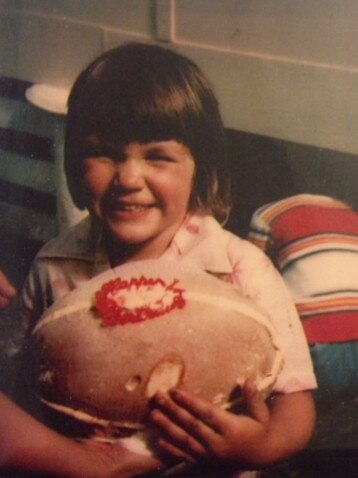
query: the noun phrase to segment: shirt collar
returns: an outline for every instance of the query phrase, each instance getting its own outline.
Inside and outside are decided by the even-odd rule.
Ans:
[[[54,239],[45,244],[38,254],[38,258],[72,259],[82,261],[92,264],[92,277],[110,268],[109,258],[103,246],[102,235],[102,229],[100,225],[89,216],[88,216],[57,238]]]
[[[231,274],[233,271],[233,267],[229,259],[227,252],[227,247],[228,237],[220,224],[212,216],[195,214],[187,216],[182,225],[176,233],[168,250],[164,253],[163,257],[168,259],[178,257],[178,256],[183,260],[189,261],[203,270],[216,274]]]
[[[201,269],[214,274],[229,274],[233,272],[233,268],[227,253],[228,236],[218,222],[212,216],[193,214],[187,216],[179,229],[176,233],[169,247],[162,257],[168,259],[188,261]],[[51,241],[40,251],[39,256],[44,257],[61,258],[82,260],[93,264],[92,277],[111,268],[108,256],[103,245],[101,227],[88,217],[87,217],[61,238]]]

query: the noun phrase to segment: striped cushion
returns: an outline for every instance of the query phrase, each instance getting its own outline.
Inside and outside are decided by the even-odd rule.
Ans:
[[[302,320],[309,344],[321,344],[346,342],[358,339],[358,214],[345,203],[326,196],[302,194],[263,206],[253,215],[249,237],[251,241],[270,254],[280,270],[291,292]]]

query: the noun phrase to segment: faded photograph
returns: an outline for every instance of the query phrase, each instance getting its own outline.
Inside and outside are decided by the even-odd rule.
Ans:
[[[358,69],[357,58],[358,4],[352,1],[312,0],[0,0],[0,477],[157,478],[349,478],[356,476],[358,439],[358,263],[358,200],[356,196],[358,164]]]

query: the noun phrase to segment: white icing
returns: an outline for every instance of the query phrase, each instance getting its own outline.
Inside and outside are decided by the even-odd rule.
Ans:
[[[153,285],[147,285],[141,284],[139,287],[135,284],[131,284],[128,289],[120,289],[109,293],[107,297],[115,302],[120,306],[130,310],[134,310],[139,308],[148,307],[154,310],[160,310],[171,306],[176,295],[175,291],[165,288],[160,282]]]
[[[49,407],[59,412],[70,416],[80,421],[82,421],[88,424],[96,425],[104,427],[114,426],[120,428],[125,428],[135,430],[140,430],[144,428],[142,424],[123,421],[118,421],[105,419],[91,415],[78,409],[74,409],[70,407],[49,401],[39,396],[40,401],[47,405]]]

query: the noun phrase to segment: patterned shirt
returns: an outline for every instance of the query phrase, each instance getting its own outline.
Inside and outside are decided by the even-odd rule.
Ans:
[[[175,235],[170,245],[163,255],[163,259],[177,261],[185,261],[234,285],[245,295],[253,299],[267,314],[276,330],[284,355],[284,365],[275,386],[276,391],[286,393],[316,388],[316,383],[309,351],[301,324],[289,293],[281,277],[265,254],[252,244],[223,229],[212,216],[189,215]],[[42,314],[50,305],[82,283],[110,268],[108,256],[102,244],[100,231],[95,230],[89,218],[86,218],[63,235],[48,242],[40,251],[35,259],[24,287],[23,298],[25,309],[25,327],[30,330]]]

